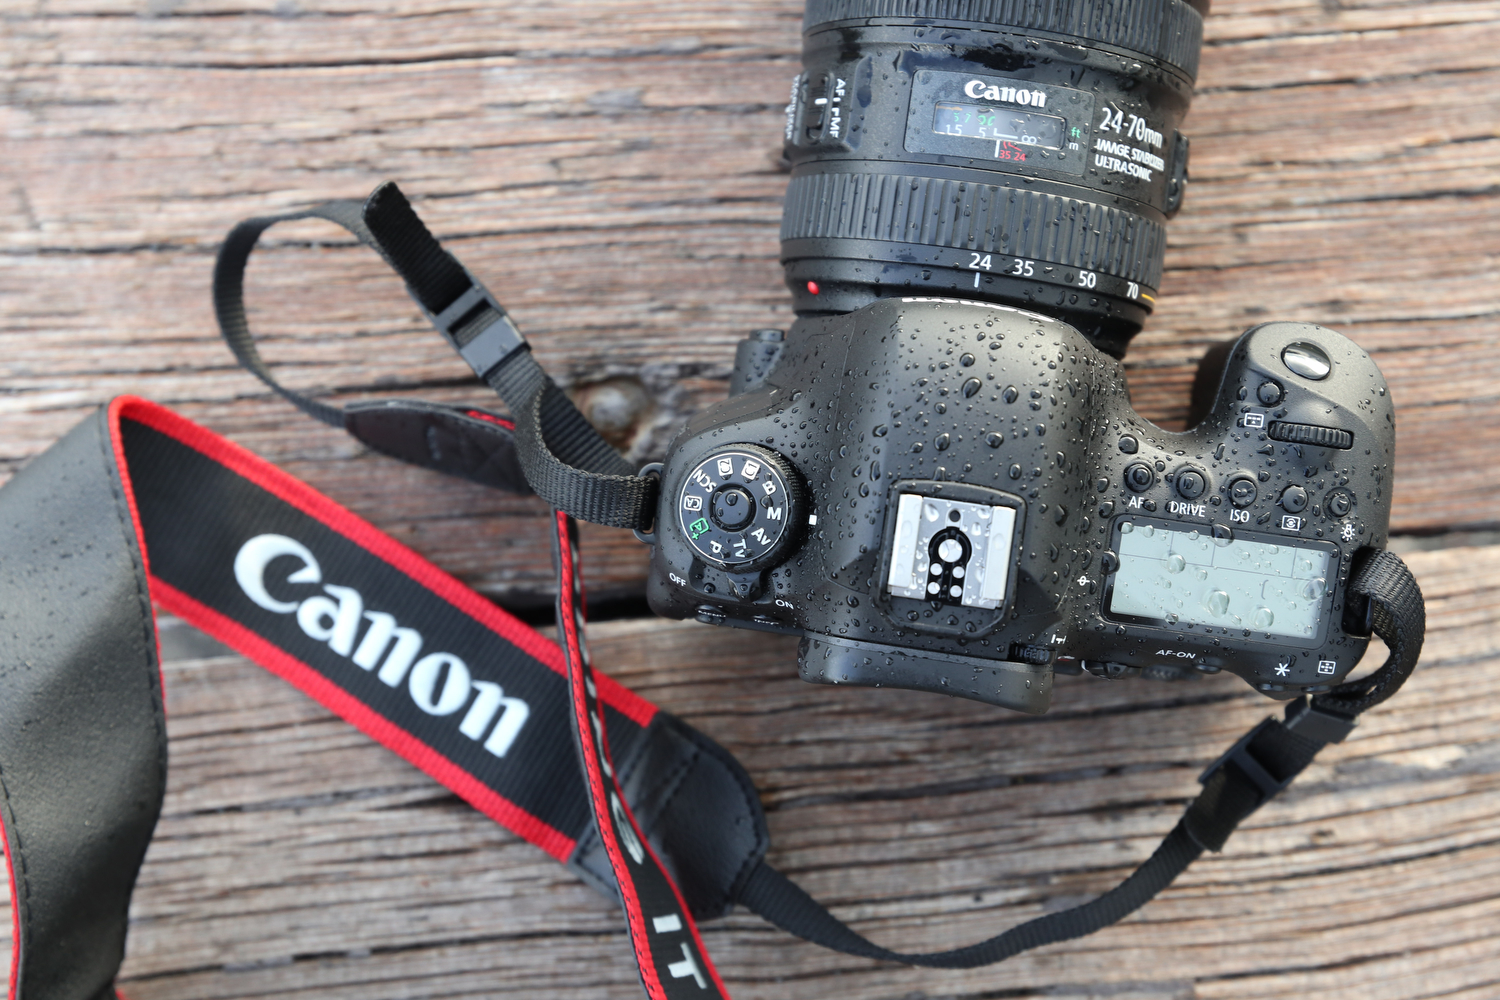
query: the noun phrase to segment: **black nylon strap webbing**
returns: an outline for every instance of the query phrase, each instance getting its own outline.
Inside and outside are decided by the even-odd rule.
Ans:
[[[1288,706],[1286,722],[1267,718],[1202,775],[1203,788],[1178,824],[1148,860],[1116,888],[1088,903],[1024,923],[984,942],[946,952],[923,954],[899,953],[874,944],[845,925],[783,875],[761,862],[739,897],[740,902],[786,931],[828,948],[857,956],[936,968],[965,969],[991,964],[1038,946],[1084,936],[1112,924],[1142,906],[1173,881],[1204,850],[1219,851],[1237,826],[1302,772],[1327,743],[1341,741],[1353,727],[1356,714],[1392,695],[1413,671],[1420,653],[1425,627],[1425,608],[1419,587],[1405,564],[1391,552],[1373,552],[1351,581],[1352,594],[1373,602],[1375,630],[1391,649],[1387,662],[1373,674],[1307,702],[1302,698]]]
[[[980,943],[940,953],[914,954],[895,952],[872,943],[841,922],[787,878],[761,862],[739,898],[742,903],[777,926],[803,939],[855,956],[932,968],[967,969],[990,965],[1039,946],[1085,936],[1119,921],[1158,894],[1202,852],[1180,822],[1145,863],[1114,889],[1087,904],[1037,918]]]
[[[533,491],[571,516],[608,526],[647,529],[654,519],[657,481],[637,476],[635,468],[598,434],[532,358],[523,341],[513,348],[508,338],[520,339],[497,302],[486,292],[477,297],[472,311],[454,318],[451,330],[439,319],[475,289],[484,289],[432,236],[394,183],[379,186],[364,206],[363,220],[377,248],[407,283],[409,291],[475,370],[509,406],[514,420],[521,464]],[[501,341],[498,346],[474,352],[479,337],[493,336]]]
[[[246,220],[231,230],[220,251],[214,274],[214,302],[222,334],[241,365],[302,411],[331,426],[341,427],[391,457],[515,492],[533,491],[580,520],[619,527],[648,528],[654,517],[658,481],[636,475],[635,467],[605,441],[537,364],[501,306],[431,235],[394,184],[384,184],[363,204],[347,200],[329,202],[307,210]],[[244,305],[244,272],[261,234],[277,223],[317,217],[338,224],[377,251],[404,280],[413,298],[511,410],[514,424],[485,411],[392,400],[340,409],[284,387],[274,378],[254,344]]]

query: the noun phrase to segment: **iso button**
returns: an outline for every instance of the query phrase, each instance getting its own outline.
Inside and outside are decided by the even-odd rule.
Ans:
[[[806,519],[805,491],[795,469],[780,455],[762,447],[744,444],[715,451],[698,463],[685,478],[677,492],[678,522],[691,549],[706,563],[736,573],[754,572],[782,562],[795,544],[798,526]]]

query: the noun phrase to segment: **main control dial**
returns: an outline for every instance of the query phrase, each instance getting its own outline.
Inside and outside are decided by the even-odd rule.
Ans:
[[[679,490],[677,505],[681,528],[690,546],[706,563],[735,572],[750,572],[770,566],[784,559],[795,539],[797,525],[805,518],[804,490],[794,469],[782,456],[758,446],[741,444],[713,452],[690,471]]]

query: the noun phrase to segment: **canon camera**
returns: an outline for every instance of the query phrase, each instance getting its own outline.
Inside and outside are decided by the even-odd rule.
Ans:
[[[1206,7],[1181,2],[1020,4],[924,0],[812,0],[807,9],[803,72],[794,80],[784,136],[792,173],[782,229],[782,258],[799,316],[789,331],[760,330],[739,344],[729,400],[698,415],[676,439],[662,467],[648,598],[659,615],[800,635],[799,668],[805,680],[939,691],[1035,713],[1049,708],[1054,671],[1177,678],[1229,669],[1274,699],[1330,690],[1361,660],[1370,631],[1369,612],[1344,596],[1361,551],[1385,546],[1394,433],[1392,401],[1377,366],[1355,344],[1327,328],[1284,322],[1258,326],[1200,366],[1193,429],[1168,433],[1132,411],[1118,358],[1152,306],[1161,277],[1165,220],[1182,202],[1189,144],[1177,129],[1190,99]]]

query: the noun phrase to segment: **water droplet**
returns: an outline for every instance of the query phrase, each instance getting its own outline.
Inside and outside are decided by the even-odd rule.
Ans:
[[[950,446],[950,436],[947,432],[938,436],[935,441],[935,446],[938,451],[944,451]]]
[[[1175,613],[1169,613],[1164,617],[1168,624],[1176,624],[1179,620],[1179,615]]]
[[[966,398],[974,396],[983,385],[977,378],[971,378],[964,383],[962,389],[963,394]]]
[[[1017,480],[1021,478],[1022,474],[1022,467],[1018,464],[1012,464],[1008,471],[1009,477],[1013,480]]]
[[[1166,568],[1169,573],[1176,574],[1183,572],[1186,567],[1186,560],[1181,554],[1173,553],[1168,558],[1166,562]]]
[[[1019,391],[1014,385],[1006,387],[1002,394],[1003,401],[1008,404],[1014,403],[1019,397]]]
[[[936,521],[940,516],[940,512],[937,506],[931,502],[923,505],[923,511],[925,518],[929,521]]]
[[[1304,599],[1312,601],[1316,601],[1321,599],[1326,591],[1326,581],[1320,577],[1306,581],[1301,592]]]
[[[1256,610],[1253,620],[1255,627],[1259,629],[1268,629],[1274,622],[1274,613],[1268,608],[1263,607]]]
[[[996,432],[992,432],[987,435],[985,440],[989,447],[994,448],[998,448],[1003,444],[1004,440],[1003,435]]]
[[[976,359],[974,355],[966,353],[960,357],[960,365],[966,367],[974,365],[976,361]]]
[[[1143,524],[1141,527],[1141,533],[1143,537],[1149,538],[1154,536],[1155,529],[1153,525],[1147,524]]]
[[[872,432],[875,437],[883,437],[887,435],[888,429],[887,425],[882,424],[875,427]]]
[[[1225,525],[1215,524],[1212,530],[1213,539],[1215,544],[1220,547],[1228,547],[1234,540],[1234,534],[1231,528]]]
[[[868,484],[862,482],[859,487],[858,492],[861,497],[867,497],[870,491]]]
[[[1107,574],[1115,571],[1119,565],[1119,559],[1116,553],[1111,550],[1107,550],[1100,555],[1100,565],[1101,571]]]
[[[1204,603],[1205,608],[1212,614],[1219,617],[1224,616],[1228,611],[1230,600],[1228,593],[1222,590],[1216,590],[1210,592],[1206,597]]]
[[[1134,532],[1134,526],[1132,522],[1125,521],[1120,526],[1120,530],[1121,534],[1128,534]]]
[[[924,448],[924,443],[920,441],[913,443],[912,450],[913,453],[917,453],[921,452]]]

